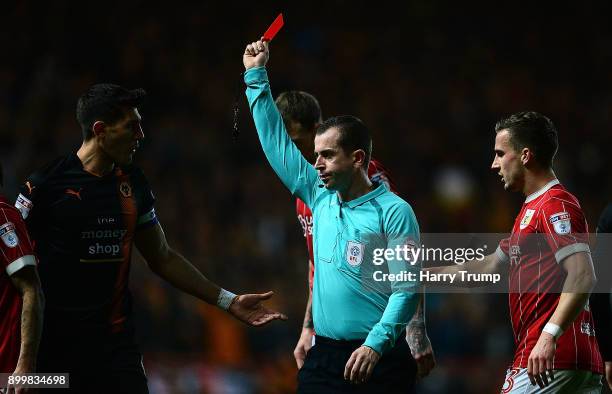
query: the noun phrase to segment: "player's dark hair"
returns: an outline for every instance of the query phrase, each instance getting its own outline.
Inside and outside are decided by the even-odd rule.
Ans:
[[[303,131],[310,131],[314,129],[317,124],[321,123],[322,113],[320,106],[316,98],[311,94],[301,91],[288,91],[280,94],[275,101],[281,115],[287,127],[291,121],[299,124]]]
[[[371,157],[372,147],[372,141],[369,130],[365,124],[358,118],[350,115],[342,115],[340,116],[332,117],[323,122],[317,129],[316,135],[322,134],[331,128],[337,128],[339,132],[339,138],[338,142],[340,146],[347,154],[360,149],[364,151],[366,155],[363,169],[367,169]]]
[[[83,140],[89,140],[93,135],[93,124],[97,121],[102,121],[109,124],[113,124],[122,119],[127,109],[140,106],[144,100],[146,93],[144,89],[138,89],[130,90],[114,84],[103,83],[91,86],[86,92],[82,94],[78,100],[76,110],[76,116],[82,130]]]
[[[2,165],[0,162],[0,187],[4,186],[3,185],[3,172]]]
[[[523,111],[512,115],[497,122],[495,126],[495,131],[500,132],[501,130],[508,129],[510,134],[510,141],[515,151],[520,152],[523,148],[527,147],[534,153],[535,161],[544,168],[552,168],[553,160],[558,148],[558,136],[556,128],[549,118],[539,113],[532,111]]]

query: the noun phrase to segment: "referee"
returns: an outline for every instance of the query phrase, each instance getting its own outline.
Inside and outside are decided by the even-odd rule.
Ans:
[[[298,375],[298,393],[379,392],[394,393],[411,391],[417,370],[403,335],[406,325],[414,313],[420,298],[416,293],[418,283],[407,281],[388,281],[384,284],[373,282],[373,271],[383,266],[373,265],[373,252],[377,249],[393,249],[419,243],[419,226],[410,205],[393,193],[382,183],[372,183],[366,174],[371,154],[371,140],[368,129],[359,119],[351,116],[341,116],[328,119],[318,128],[315,139],[316,162],[313,167],[301,154],[286,132],[285,126],[272,98],[265,66],[269,57],[268,43],[259,41],[248,45],[243,56],[247,96],[264,153],[276,173],[288,189],[311,208],[314,220],[313,237],[315,265],[312,311],[316,335],[315,344],[308,353]],[[393,274],[417,272],[419,267],[396,257],[387,260],[386,268]]]
[[[286,319],[284,315],[265,308],[260,301],[270,298],[272,293],[237,296],[211,282],[180,254],[169,246],[154,208],[155,198],[142,171],[132,164],[133,157],[144,136],[138,109],[146,95],[143,89],[130,90],[111,84],[97,84],[88,89],[78,100],[76,115],[82,130],[83,142],[78,151],[59,158],[31,175],[23,185],[16,204],[27,224],[40,260],[39,271],[46,298],[45,320],[39,355],[38,370],[42,372],[70,372],[70,392],[81,393],[147,393],[148,389],[140,351],[135,343],[130,293],[128,283],[133,245],[137,247],[152,271],[179,289],[204,301],[226,310],[236,318],[251,325],[261,325],[275,319]]]

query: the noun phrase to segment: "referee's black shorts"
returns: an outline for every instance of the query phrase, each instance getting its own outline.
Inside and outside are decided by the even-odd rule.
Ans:
[[[92,394],[104,393],[133,394],[148,394],[147,380],[142,362],[142,356],[138,346],[135,342],[133,330],[129,329],[118,333],[92,336],[92,332],[70,333],[48,332],[44,334],[40,344],[37,368],[37,373],[69,373],[69,389],[52,389],[51,393]]]
[[[345,366],[354,350],[363,344],[364,340],[352,341],[339,341],[316,335],[315,344],[308,352],[304,363],[298,374],[298,394],[355,393],[413,393],[417,368],[408,346],[403,337],[398,340],[396,346],[383,355],[375,367],[370,378],[366,383],[358,384],[352,384],[343,378]]]

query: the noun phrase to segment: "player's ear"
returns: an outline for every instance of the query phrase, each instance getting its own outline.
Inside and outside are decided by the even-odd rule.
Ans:
[[[534,156],[532,151],[528,148],[523,148],[521,152],[521,161],[523,165],[527,165],[529,163],[533,161]]]
[[[93,123],[92,129],[94,136],[99,136],[105,133],[106,124],[102,121],[97,121]]]
[[[359,149],[353,152],[353,162],[355,167],[364,166],[365,162],[365,159],[366,155],[364,150],[360,149]]]

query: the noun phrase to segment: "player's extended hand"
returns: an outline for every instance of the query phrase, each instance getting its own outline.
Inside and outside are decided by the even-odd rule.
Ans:
[[[425,378],[436,365],[434,353],[424,325],[412,324],[408,324],[406,331],[406,340],[409,346],[411,353],[415,360],[417,365],[417,378]]]
[[[605,364],[605,376],[609,389],[612,390],[612,361],[606,361]]]
[[[265,66],[269,59],[269,44],[265,41],[259,40],[246,46],[245,51],[243,55],[243,63],[245,67],[245,70],[255,67]]]
[[[352,353],[345,367],[344,378],[352,383],[363,383],[367,381],[372,373],[373,370],[380,358],[379,354],[371,348],[366,346],[361,346]]]
[[[229,312],[238,319],[253,326],[261,326],[273,320],[287,320],[287,316],[279,312],[266,308],[261,302],[271,298],[274,292],[270,291],[263,294],[246,294],[237,296],[231,304],[229,308]]]
[[[556,340],[552,335],[546,332],[542,332],[535,346],[529,355],[528,362],[527,372],[532,385],[538,384],[541,389],[549,384],[549,376],[551,381],[554,380],[553,364],[556,348]]]
[[[314,334],[314,329],[305,327],[302,330],[301,334],[293,353],[297,364],[298,369],[302,369],[306,355],[312,346],[312,338]]]

